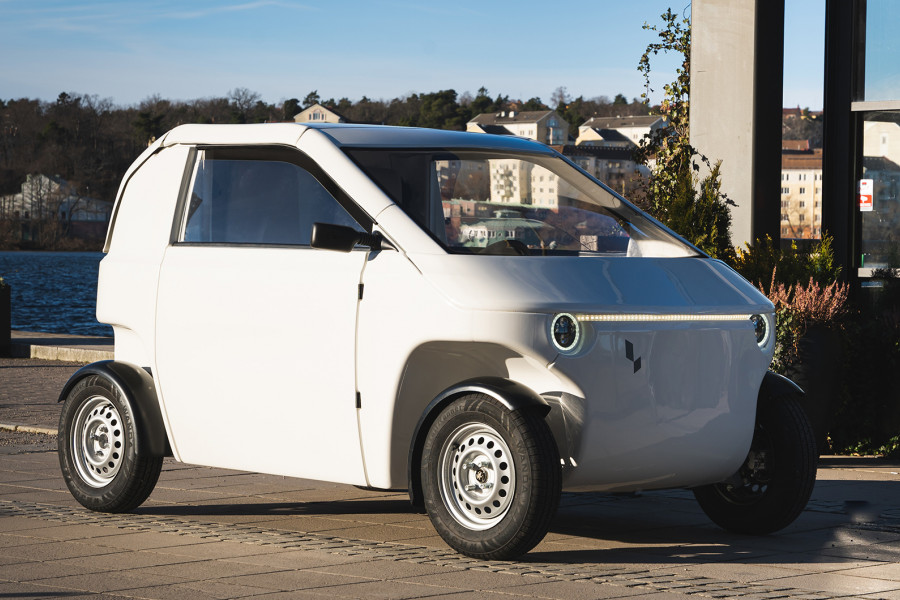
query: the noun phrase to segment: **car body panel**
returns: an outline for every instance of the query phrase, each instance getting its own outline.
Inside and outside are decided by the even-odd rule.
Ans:
[[[767,364],[743,323],[672,323],[591,323],[590,341],[579,357],[559,357],[549,369],[579,383],[581,394],[555,394],[567,431],[557,439],[566,440],[564,484],[569,490],[583,488],[616,491],[692,486],[719,481],[734,473],[747,455],[754,429],[759,371],[765,371]]]
[[[450,253],[371,180],[342,147],[487,149],[553,158],[559,155],[541,144],[512,137],[368,126],[274,124],[246,126],[182,126],[168,133],[137,161],[119,192],[100,276],[98,319],[114,326],[117,358],[152,371],[172,451],[178,460],[389,489],[406,487],[415,427],[434,398],[463,381],[501,378],[533,391],[552,406],[547,418],[564,461],[564,485],[571,489],[631,490],[701,485],[729,476],[746,456],[753,430],[757,393],[775,346],[771,339],[758,346],[749,316],[761,313],[773,327],[773,307],[762,294],[723,263],[708,258],[682,241],[668,249],[657,239],[630,239],[627,250],[617,255],[501,256]],[[180,243],[181,207],[186,207],[193,157],[207,147],[288,147],[312,163],[370,219],[363,226],[383,235],[393,246],[379,251],[360,248],[346,254],[303,246]],[[582,332],[577,346],[564,352],[554,344],[550,326],[556,313],[570,313]]]
[[[455,305],[472,310],[504,310],[564,312],[610,312],[639,314],[659,312],[695,313],[764,312],[771,310],[771,304],[762,293],[721,262],[702,258],[679,258],[529,257],[524,261],[519,257],[460,255],[451,257],[413,254],[409,257],[432,283]]]
[[[357,290],[366,253],[325,253],[306,248],[247,248],[172,246],[166,253],[159,285],[156,351],[156,363],[161,395],[179,459],[195,463],[356,483],[363,481],[355,411],[355,366],[352,360],[335,360],[345,348],[354,348]]]

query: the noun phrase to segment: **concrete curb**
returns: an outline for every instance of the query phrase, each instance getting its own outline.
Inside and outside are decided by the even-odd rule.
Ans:
[[[14,424],[0,423],[0,430],[14,432],[32,433],[57,436],[59,432],[55,429],[38,427],[22,424]]]
[[[114,359],[114,352],[101,350],[21,343],[12,342],[10,356],[14,358],[29,358],[46,360],[87,363]]]

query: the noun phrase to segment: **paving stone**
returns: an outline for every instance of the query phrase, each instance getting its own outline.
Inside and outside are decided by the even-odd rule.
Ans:
[[[164,585],[172,583],[182,583],[178,579],[171,576],[162,576],[131,571],[117,571],[113,577],[101,577],[94,574],[83,574],[59,577],[43,578],[32,582],[55,587],[59,587],[92,592],[111,592],[129,590],[145,587]]]
[[[341,585],[355,583],[362,583],[373,579],[346,575],[328,574],[310,570],[286,570],[267,574],[245,575],[227,578],[227,580],[218,580],[225,582],[277,591],[288,591],[301,589],[328,588]]]
[[[4,582],[0,581],[0,598],[15,598],[19,599],[34,598],[69,598],[90,597],[91,600],[109,598],[121,598],[121,596],[100,596],[88,592],[38,584],[15,582]]]
[[[341,585],[327,588],[328,592],[338,598],[393,599],[401,600],[412,598],[426,598],[445,594],[454,591],[438,586],[431,586],[418,584],[406,581],[390,580],[386,581],[376,581]]]
[[[38,561],[54,560],[87,555],[93,555],[114,554],[115,550],[111,548],[107,548],[98,550],[95,546],[76,542],[62,542],[45,540],[36,544],[32,539],[24,538],[10,542],[10,536],[4,536],[0,546],[0,555]]]
[[[645,592],[639,589],[581,581],[556,581],[552,582],[540,582],[514,588],[515,594],[528,595],[536,597],[564,600],[584,600],[618,598],[631,598],[639,596]]]

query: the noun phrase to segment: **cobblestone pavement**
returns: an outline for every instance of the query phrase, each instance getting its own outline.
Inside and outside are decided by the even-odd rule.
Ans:
[[[90,597],[95,598],[241,598],[481,598],[511,600],[518,598],[634,598],[660,600],[692,598],[803,599],[850,598],[900,600],[900,464],[864,459],[826,458],[822,463],[812,501],[798,520],[780,534],[763,537],[732,536],[711,524],[686,491],[651,492],[638,495],[564,494],[560,511],[544,541],[522,560],[514,562],[475,562],[448,549],[425,516],[411,510],[405,494],[371,492],[349,486],[186,465],[167,458],[159,483],[147,502],[130,514],[109,515],[86,511],[73,500],[59,474],[54,435],[0,431],[0,598]],[[58,390],[78,365],[0,360],[0,422],[6,421],[9,407],[30,424],[55,426]]]
[[[83,365],[77,363],[11,358],[0,358],[0,423],[9,424],[24,424],[44,428],[56,429],[58,425],[59,413],[58,397],[64,385],[71,375]]]
[[[28,432],[15,432],[0,429],[0,455],[5,454],[18,454],[28,452],[55,452],[57,447],[56,440],[56,436],[38,433]]]
[[[657,492],[638,495],[565,494],[560,511],[546,539],[521,562],[481,562],[454,553],[439,539],[426,516],[411,511],[404,494],[368,492],[349,486],[191,466],[167,459],[159,484],[149,500],[132,514],[108,515],[83,510],[69,495],[59,474],[55,452],[35,446],[35,435],[7,433],[21,438],[22,446],[0,446],[0,597],[37,598],[86,594],[112,598],[326,598],[486,597],[491,598],[736,598],[751,599],[900,598],[900,510],[897,465],[833,459],[821,472],[812,503],[796,523],[780,534],[758,538],[729,535],[710,524],[686,491]]]

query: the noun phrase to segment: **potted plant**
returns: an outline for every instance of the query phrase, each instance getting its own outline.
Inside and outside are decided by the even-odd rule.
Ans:
[[[820,454],[828,449],[827,439],[837,405],[840,382],[842,347],[841,332],[847,312],[849,284],[838,282],[839,268],[834,267],[830,236],[826,235],[807,251],[800,250],[795,243],[783,250],[769,238],[736,253],[733,266],[747,278],[755,282],[776,307],[776,350],[771,369],[792,379],[806,392],[802,402],[814,430]]]
[[[776,307],[776,350],[773,369],[789,377],[805,390],[806,394],[802,403],[812,424],[820,454],[827,450],[827,438],[831,427],[839,388],[842,347],[840,332],[845,314],[849,284],[834,282],[823,286],[811,278],[807,284],[797,283],[792,286],[773,282],[768,295]]]

